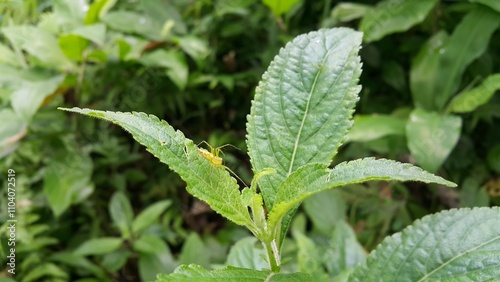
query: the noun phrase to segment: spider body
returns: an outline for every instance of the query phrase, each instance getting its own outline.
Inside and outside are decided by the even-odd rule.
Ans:
[[[213,147],[205,141],[203,141],[199,144],[203,143],[207,145],[209,147],[210,151],[207,150],[203,148],[197,148],[199,154],[204,158],[208,160],[211,164],[217,168],[222,168],[228,171],[229,172],[242,182],[246,186],[245,182],[239,177],[229,168],[223,164],[223,160],[219,155],[220,153],[224,154],[221,149],[222,148],[227,146],[231,146],[236,148],[239,149],[231,144],[227,144],[216,148]]]

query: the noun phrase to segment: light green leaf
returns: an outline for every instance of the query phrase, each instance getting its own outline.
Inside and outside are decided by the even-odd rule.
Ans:
[[[123,192],[115,192],[111,198],[109,207],[109,211],[112,219],[115,225],[117,226],[121,233],[123,238],[128,239],[131,234],[131,228],[133,216],[132,206],[131,206],[130,202]]]
[[[65,56],[70,59],[74,61],[78,61],[79,62],[83,60],[83,53],[89,44],[88,40],[78,35],[69,34],[59,36],[59,45]]]
[[[187,32],[187,27],[183,20],[181,15],[174,4],[167,1],[157,0],[150,0],[146,1],[141,1],[138,3],[144,12],[149,15],[157,21],[163,23],[167,21],[173,21],[173,25],[172,30],[179,34],[183,34]]]
[[[477,175],[473,175],[466,178],[460,186],[460,190],[459,194],[460,198],[460,207],[485,207],[489,206],[490,200],[485,188],[480,186],[484,181],[484,177],[478,177]]]
[[[11,100],[12,107],[18,116],[22,117],[28,123],[42,104],[45,98],[56,91],[60,84],[64,81],[65,75],[59,75],[48,79],[40,81],[24,81],[19,84],[17,90],[12,93]]]
[[[169,275],[162,274],[158,275],[156,282],[166,282],[187,281],[192,282],[201,281],[222,281],[245,282],[289,282],[312,281],[309,275],[302,273],[284,274],[280,273],[276,274],[269,271],[261,271],[249,269],[233,267],[229,266],[223,269],[209,271],[204,269],[200,266],[193,264],[189,265],[182,265],[175,270],[175,272]]]
[[[385,136],[390,135],[395,135],[404,136],[405,132],[406,120],[401,119],[393,116],[385,115],[356,115],[354,119],[354,124],[350,131],[348,132],[347,137],[347,142],[364,142],[378,139]]]
[[[210,50],[206,41],[201,38],[193,36],[185,36],[177,38],[178,43],[182,50],[188,54],[191,57],[200,65],[204,62],[209,55],[210,54]]]
[[[366,42],[370,42],[378,40],[391,33],[406,31],[415,25],[423,21],[436,4],[438,0],[386,0],[378,3],[377,6],[370,11],[366,13],[361,22],[359,28],[364,34],[364,38]]]
[[[77,35],[78,35],[95,43],[102,46],[105,43],[106,27],[104,24],[99,23],[99,24],[88,25],[79,27],[71,31],[70,34]]]
[[[79,202],[92,193],[94,188],[91,182],[91,178],[93,167],[91,158],[86,154],[81,154],[74,151],[66,150],[60,152],[55,156],[51,160],[45,169],[44,182],[44,194],[47,198],[49,204],[56,217],[61,215],[71,204]]]
[[[342,274],[345,270],[350,269],[365,261],[366,256],[366,252],[357,240],[356,235],[349,224],[347,224],[344,220],[340,220],[329,237],[329,245],[326,249],[324,261],[330,274],[335,276]]]
[[[488,6],[493,9],[500,13],[500,2],[496,0],[470,0],[470,2],[474,2],[483,4],[484,5]]]
[[[500,207],[492,207],[494,208],[456,209],[426,216],[401,232],[386,238],[368,257],[366,264],[356,268],[348,280],[353,282],[362,281],[497,281],[500,276],[500,224]]]
[[[68,273],[58,266],[52,263],[48,262],[42,262],[30,270],[27,275],[23,277],[23,281],[29,282],[34,281],[45,281],[50,280],[49,278],[55,279],[68,280]]]
[[[109,112],[75,108],[71,109],[60,109],[105,119],[119,125],[132,134],[137,141],[147,147],[149,151],[181,176],[187,184],[187,190],[194,196],[208,203],[212,209],[236,223],[245,226],[252,226],[252,222],[246,206],[241,200],[239,188],[235,179],[231,177],[225,169],[216,167],[200,155],[196,146],[179,131],[176,131],[164,121],[161,121],[156,117],[142,113],[131,113]]]
[[[151,225],[156,221],[157,221],[161,214],[172,204],[172,200],[164,200],[153,204],[149,206],[140,213],[138,215],[134,220],[132,224],[132,230],[134,234],[136,234],[145,229]]]
[[[268,263],[262,258],[266,256],[264,249],[257,247],[258,242],[257,238],[253,237],[247,237],[240,240],[234,244],[231,248],[227,257],[226,264],[235,267],[240,267],[244,268],[260,270],[265,269],[269,267]]]
[[[86,14],[88,7],[88,0],[52,0],[53,10],[60,27],[65,30],[73,28],[78,26],[83,25],[83,20]]]
[[[406,129],[409,149],[418,164],[430,172],[436,172],[446,159],[458,141],[461,131],[462,121],[460,117],[449,115],[441,115],[437,113],[427,112],[416,108],[411,114],[408,121]]]
[[[298,1],[299,0],[262,0],[263,3],[268,7],[269,7],[275,16],[278,17],[283,14],[289,11]]]
[[[188,72],[189,70],[185,55],[182,52],[173,50],[166,50],[160,49],[144,54],[140,59],[141,63],[147,66],[158,66],[167,68],[166,72],[169,77],[176,85],[179,89],[184,90],[187,84],[188,80]]]
[[[368,12],[369,12],[371,7],[367,5],[355,3],[344,2],[342,3],[338,3],[334,8],[331,13],[331,17],[336,21],[341,22],[346,22],[354,20],[363,17]]]
[[[160,33],[163,23],[155,20],[148,15],[142,14],[137,13],[129,11],[114,11],[108,13],[101,18],[102,21],[106,23],[109,27],[118,31],[129,33],[135,33],[140,35],[146,38],[154,40],[161,40],[163,39]]]
[[[95,0],[90,6],[83,22],[87,25],[93,24],[99,21],[99,18],[105,16],[108,11],[116,4],[118,0]]]
[[[322,277],[326,274],[323,269],[321,257],[320,253],[315,243],[309,238],[300,232],[294,232],[293,236],[297,243],[298,251],[297,250],[298,271],[310,274],[311,276],[315,277],[314,281],[321,281],[326,279],[319,278]]]
[[[484,80],[480,86],[464,92],[454,97],[449,106],[449,111],[457,113],[464,113],[474,111],[478,107],[487,103],[495,93],[496,91],[500,89],[500,74],[495,74],[489,76]]]
[[[15,53],[10,48],[5,45],[1,43],[0,44],[0,61],[1,63],[5,63],[15,67],[19,67],[21,65],[19,59]]]
[[[150,235],[146,234],[140,237],[133,243],[133,247],[136,251],[147,254],[164,253],[168,251],[169,251],[167,246],[165,242],[161,239],[154,235]]]
[[[181,253],[179,257],[179,264],[186,264],[195,263],[200,265],[204,267],[209,267],[210,265],[209,259],[209,255],[206,250],[205,244],[199,236],[199,235],[195,233],[191,233],[186,240],[183,245]]]
[[[178,264],[174,259],[172,255],[168,249],[166,252],[154,254],[149,254],[141,253],[139,256],[138,263],[139,273],[142,281],[154,281],[159,273],[170,273],[174,271]]]
[[[325,164],[329,164],[352,124],[351,118],[360,88],[358,81],[361,70],[360,60],[358,54],[361,42],[361,33],[346,28],[324,29],[297,37],[283,49],[270,65],[262,80],[257,88],[247,125],[249,153],[254,171],[259,171],[269,167],[277,170],[275,174],[263,176],[258,182],[268,209],[273,208],[275,195],[279,186],[284,179],[304,164],[317,162]]]
[[[15,148],[19,140],[24,137],[27,132],[27,122],[23,118],[18,116],[14,111],[8,108],[3,108],[5,109],[0,109],[0,120],[2,121],[2,125],[0,128],[0,158],[8,153]]]
[[[442,82],[439,77],[440,63],[444,46],[449,39],[447,32],[441,31],[432,36],[423,46],[412,62],[412,66],[410,72],[410,86],[413,99],[416,106],[428,110],[432,110],[437,108],[435,104],[435,85]]]
[[[313,223],[315,229],[326,235],[330,234],[339,221],[342,221],[345,216],[346,209],[346,205],[339,190],[328,190],[323,192],[312,195],[304,201],[304,209],[309,218]]]
[[[105,269],[109,272],[116,272],[123,268],[124,266],[127,262],[129,258],[133,255],[132,252],[126,249],[117,249],[117,250],[102,255],[102,259],[100,261],[101,267]]]
[[[86,241],[77,248],[73,253],[76,255],[84,256],[91,255],[100,255],[112,252],[118,249],[122,243],[122,238],[105,237],[101,237],[103,238],[98,238],[90,239]]]
[[[73,69],[74,65],[67,59],[59,46],[56,38],[51,34],[33,26],[11,26],[2,28],[3,33],[15,47],[24,50],[38,59],[43,65],[51,67],[56,67],[63,70],[68,70]]]
[[[365,158],[348,162],[344,162],[339,164],[332,169],[328,169],[327,165],[314,163],[306,165],[302,167],[290,175],[281,185],[276,196],[276,205],[269,214],[268,224],[271,228],[275,228],[281,219],[288,211],[307,197],[321,191],[335,187],[375,180],[417,181],[428,183],[436,183],[453,187],[457,185],[412,165],[384,159]]]

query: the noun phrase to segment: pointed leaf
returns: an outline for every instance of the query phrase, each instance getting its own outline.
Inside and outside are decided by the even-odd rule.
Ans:
[[[149,206],[140,213],[138,215],[134,220],[132,224],[132,231],[136,234],[153,224],[168,207],[172,204],[172,200],[164,200],[159,202],[158,202]]]
[[[500,276],[500,219],[500,208],[494,206],[493,208],[457,209],[426,216],[401,232],[387,238],[370,254],[365,265],[357,267],[350,277],[349,281],[489,281],[497,281]]]
[[[423,21],[438,1],[436,0],[386,0],[378,3],[374,9],[366,13],[361,22],[359,28],[365,35],[365,41],[369,42],[378,40],[389,34],[397,32],[402,32]]]
[[[234,244],[231,248],[227,257],[226,264],[231,266],[238,267],[260,270],[265,269],[269,267],[267,262],[262,258],[266,256],[264,249],[255,247],[258,242],[257,238],[253,237],[247,237],[240,240]]]
[[[270,8],[275,16],[278,17],[282,14],[288,12],[292,7],[292,6],[298,2],[298,0],[263,0],[262,2],[268,7]]]
[[[477,87],[464,92],[456,96],[451,102],[449,108],[451,112],[464,113],[474,111],[478,107],[482,105],[487,103],[495,93],[496,91],[500,89],[500,74],[495,74],[489,76],[483,81],[481,85]]]
[[[276,205],[270,212],[268,221],[270,228],[275,228],[283,216],[293,207],[309,196],[318,192],[335,187],[364,182],[372,180],[383,180],[388,181],[392,180],[403,181],[419,181],[427,183],[436,183],[452,187],[457,185],[412,165],[384,159],[365,158],[348,162],[344,162],[339,164],[332,169],[328,169],[326,165],[322,164],[309,164],[302,167],[287,178],[280,187],[276,196]]]
[[[187,190],[194,196],[208,203],[212,209],[236,223],[241,225],[252,226],[252,222],[246,206],[243,204],[237,183],[224,168],[216,167],[198,153],[198,149],[191,140],[185,138],[181,131],[176,131],[167,123],[154,116],[141,113],[135,113],[107,112],[88,109],[60,109],[105,119],[119,125],[132,134],[136,141],[147,147],[149,151],[181,176],[187,184]]]
[[[249,269],[233,267],[229,266],[223,269],[211,271],[205,270],[200,266],[193,264],[189,265],[183,265],[177,268],[173,274],[168,275],[162,274],[158,275],[156,282],[195,281],[223,281],[246,282],[286,282],[284,281],[290,282],[311,281],[311,277],[309,275],[302,273],[284,274],[280,273],[276,274],[269,271],[261,271]]]
[[[76,255],[84,256],[89,255],[100,255],[104,254],[109,253],[119,248],[122,242],[121,238],[104,237],[100,238],[96,238],[86,241],[76,249],[73,253]]]
[[[462,121],[460,117],[449,115],[441,115],[436,113],[426,112],[416,108],[410,115],[406,128],[408,142],[408,146],[417,163],[425,169],[431,172],[436,172],[448,156],[457,143],[460,136]]]
[[[249,153],[254,171],[260,171],[266,168],[276,168],[276,174],[263,176],[258,182],[268,209],[273,207],[275,194],[279,186],[284,179],[302,165],[313,162],[329,164],[343,141],[346,133],[352,124],[351,118],[360,88],[358,81],[361,70],[360,60],[358,56],[361,40],[361,33],[344,28],[324,29],[297,37],[283,49],[270,65],[262,80],[257,88],[247,125]]]
[[[351,142],[356,141],[366,142],[367,141],[375,140],[388,135],[405,135],[405,130],[406,120],[398,118],[393,116],[385,115],[356,115],[354,119],[354,124],[347,136],[347,141]]]
[[[127,197],[121,192],[115,192],[111,198],[109,207],[109,211],[112,219],[114,223],[120,231],[122,235],[122,237],[128,239],[131,234],[131,227],[132,223],[133,215],[132,207]]]

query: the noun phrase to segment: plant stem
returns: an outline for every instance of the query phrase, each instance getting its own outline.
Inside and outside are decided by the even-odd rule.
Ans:
[[[271,268],[271,271],[276,273],[280,271],[280,255],[275,240],[271,240],[273,241],[269,241],[263,242],[267,253],[268,261],[269,264]]]

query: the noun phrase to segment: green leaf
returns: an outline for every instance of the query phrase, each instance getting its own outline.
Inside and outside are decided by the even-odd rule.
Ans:
[[[128,239],[131,234],[131,228],[133,216],[132,206],[131,206],[130,202],[123,192],[115,192],[111,198],[109,207],[109,211],[112,219],[115,225],[117,226],[121,233],[123,238]]]
[[[312,195],[304,201],[304,210],[312,222],[315,228],[323,234],[329,235],[340,221],[342,221],[345,216],[346,209],[346,205],[339,190],[329,190]]]
[[[122,243],[122,238],[104,237],[101,238],[97,238],[91,239],[86,241],[77,248],[73,253],[76,255],[84,256],[91,255],[100,255],[112,252],[116,250],[120,247]]]
[[[365,16],[367,12],[369,12],[371,7],[367,5],[355,3],[343,2],[345,3],[338,3],[332,11],[331,16],[335,21],[342,22],[348,22]]]
[[[141,1],[138,3],[143,10],[144,10],[145,14],[149,15],[157,21],[162,22],[172,21],[173,25],[172,30],[177,33],[182,34],[187,33],[187,28],[182,18],[182,16],[177,9],[175,5],[169,2],[160,0],[150,0],[146,1]]]
[[[166,72],[169,77],[176,85],[180,90],[184,90],[187,84],[188,80],[188,73],[189,69],[186,60],[186,58],[182,52],[173,50],[165,50],[161,49],[146,53],[140,59],[141,63],[147,66],[158,66],[167,68]]]
[[[74,267],[83,270],[88,271],[100,279],[105,280],[107,276],[103,270],[99,267],[86,258],[81,256],[79,256],[69,252],[58,252],[49,256],[49,260],[57,262],[60,265],[66,265]]]
[[[24,81],[19,84],[17,89],[12,93],[11,100],[12,107],[18,116],[22,117],[28,123],[42,104],[45,98],[54,93],[62,82],[64,81],[65,75],[59,75],[48,79],[40,81]]]
[[[70,59],[79,62],[83,60],[83,53],[90,43],[85,39],[80,36],[72,34],[67,34],[59,36],[59,45],[65,56]]]
[[[298,268],[299,272],[307,273],[315,277],[314,281],[321,281],[327,279],[321,279],[325,274],[322,264],[321,257],[320,253],[315,243],[301,232],[295,232],[293,235],[297,243],[298,250],[297,254]]]
[[[138,13],[129,11],[115,11],[107,13],[100,19],[109,26],[109,27],[118,31],[129,33],[135,33],[152,40],[161,40],[163,39],[160,33],[162,28],[163,22],[158,21],[148,15]]]
[[[23,277],[23,281],[29,282],[34,281],[43,281],[52,280],[47,277],[54,279],[59,279],[63,281],[67,281],[69,277],[68,278],[68,273],[58,266],[52,263],[48,262],[42,262],[32,269],[31,268],[27,275]],[[43,276],[46,279],[42,279]]]
[[[178,43],[182,50],[190,56],[200,65],[204,62],[209,55],[210,54],[210,50],[206,41],[201,38],[193,36],[185,36],[177,38]]]
[[[124,267],[128,260],[133,255],[132,252],[126,249],[117,249],[117,250],[102,255],[102,259],[100,261],[101,266],[109,272],[116,272],[120,270],[120,269]]]
[[[73,28],[79,26],[83,24],[83,20],[86,14],[88,7],[88,0],[52,0],[53,10],[56,17],[60,26],[64,29]]]
[[[24,50],[38,59],[43,65],[51,67],[56,67],[63,70],[71,70],[75,66],[67,59],[59,46],[57,39],[52,34],[33,26],[11,26],[2,28],[3,33],[7,37],[14,47]]]
[[[328,246],[325,253],[325,263],[330,275],[339,275],[348,269],[350,269],[364,262],[366,257],[366,252],[358,241],[356,235],[349,224],[342,220],[341,219],[335,227],[329,238]]]
[[[390,135],[395,135],[404,136],[405,132],[406,120],[401,119],[393,116],[385,115],[356,115],[354,119],[354,124],[353,126],[347,135],[347,142],[364,142],[374,140]]]
[[[257,88],[247,125],[249,153],[254,171],[260,171],[266,168],[276,168],[276,174],[263,176],[258,182],[268,209],[273,208],[275,195],[280,184],[286,177],[305,164],[317,162],[325,164],[329,164],[352,124],[351,118],[360,88],[357,81],[362,70],[358,53],[361,42],[361,33],[344,28],[324,29],[297,37],[283,49],[270,65],[262,80]]]
[[[99,21],[99,18],[105,16],[108,11],[116,4],[118,0],[96,0],[91,4],[85,17],[84,22],[87,25],[93,24]]]
[[[436,183],[453,187],[457,185],[412,165],[384,159],[365,158],[348,162],[344,162],[339,164],[332,169],[328,169],[327,165],[314,163],[306,165],[302,167],[288,177],[281,185],[276,196],[276,205],[269,214],[268,224],[271,228],[275,228],[281,219],[288,211],[307,197],[314,194],[330,188],[374,180],[418,181],[428,183]]]
[[[195,263],[200,265],[204,267],[210,267],[209,257],[204,243],[200,237],[195,233],[191,233],[188,237],[184,243],[181,253],[179,256],[179,264],[186,264]]]
[[[19,67],[21,65],[18,57],[10,48],[1,43],[0,44],[0,63],[5,63],[15,67]]]
[[[268,7],[269,7],[275,16],[278,17],[283,14],[289,11],[298,1],[299,0],[262,0],[263,3]]]
[[[427,112],[416,108],[411,114],[408,121],[406,129],[409,149],[418,164],[430,172],[436,172],[446,159],[458,141],[461,131],[462,121],[460,117],[449,115],[441,115],[437,113]]]
[[[133,246],[134,250],[138,251],[139,252],[148,254],[163,253],[169,251],[167,246],[165,242],[156,236],[152,235],[145,234],[140,237],[135,242],[134,240]]]
[[[413,100],[416,106],[428,110],[432,110],[437,108],[435,104],[435,85],[442,82],[439,76],[440,64],[441,56],[442,58],[443,47],[448,40],[448,34],[443,31],[437,33],[433,36],[424,44],[419,52],[412,62],[412,66],[410,72],[410,86]]]
[[[386,0],[378,3],[377,6],[370,11],[366,13],[361,22],[359,28],[364,34],[364,38],[366,42],[370,42],[378,40],[389,34],[406,31],[415,25],[422,22],[436,4],[438,0]]]
[[[236,181],[224,168],[216,167],[199,154],[197,147],[179,131],[175,131],[170,125],[154,116],[141,113],[131,113],[109,112],[75,108],[71,109],[60,109],[105,119],[119,125],[132,134],[139,143],[145,145],[149,151],[181,176],[187,184],[187,189],[190,194],[208,203],[212,209],[236,223],[240,225],[249,226],[253,224],[246,206],[242,201],[240,192]]]
[[[285,274],[278,273],[278,274],[268,271],[261,271],[249,269],[233,267],[229,266],[223,269],[208,271],[197,265],[192,264],[190,265],[182,265],[176,269],[174,273],[169,275],[162,274],[158,275],[156,282],[195,281],[223,281],[246,282],[260,282],[267,281],[265,282],[306,281],[311,281],[311,277],[308,275],[303,273]]]
[[[368,257],[366,264],[356,268],[350,277],[349,281],[485,281],[496,281],[500,275],[500,224],[500,208],[455,209],[426,216],[401,232],[386,238]]]
[[[70,34],[77,35],[89,40],[101,46],[105,44],[106,26],[103,24],[99,23],[99,24],[88,25],[79,27],[71,31]]]
[[[449,111],[457,113],[464,113],[474,111],[478,107],[487,103],[495,93],[496,91],[500,89],[500,74],[495,74],[489,76],[484,80],[480,86],[464,92],[454,97],[449,106]]]
[[[151,225],[156,221],[157,221],[161,214],[172,204],[172,200],[164,200],[153,204],[149,206],[140,213],[138,215],[134,220],[132,224],[132,230],[134,234],[136,234],[145,229]]]
[[[150,254],[140,253],[138,261],[139,273],[142,281],[152,281],[156,279],[159,273],[170,273],[174,271],[178,264],[174,259],[172,255],[169,250],[162,253]]]
[[[45,169],[44,182],[44,194],[47,198],[49,204],[56,217],[60,216],[71,204],[80,202],[93,192],[94,188],[91,179],[93,168],[93,164],[91,159],[87,154],[83,154],[68,150],[64,150],[53,156],[50,162]]]
[[[27,132],[27,122],[23,118],[18,116],[15,112],[8,108],[3,108],[5,109],[0,109],[0,120],[2,120],[2,125],[0,128],[0,158],[5,155],[9,153],[17,147],[17,143],[24,137]]]
[[[257,238],[253,237],[246,237],[241,239],[232,246],[227,257],[226,264],[235,267],[240,267],[244,268],[260,270],[265,269],[269,267],[268,263],[262,258],[265,257],[265,253],[264,249],[256,247],[256,245],[258,242]]]
[[[483,4],[484,5],[488,6],[493,9],[500,13],[500,2],[496,0],[470,0],[470,2],[474,2]]]

